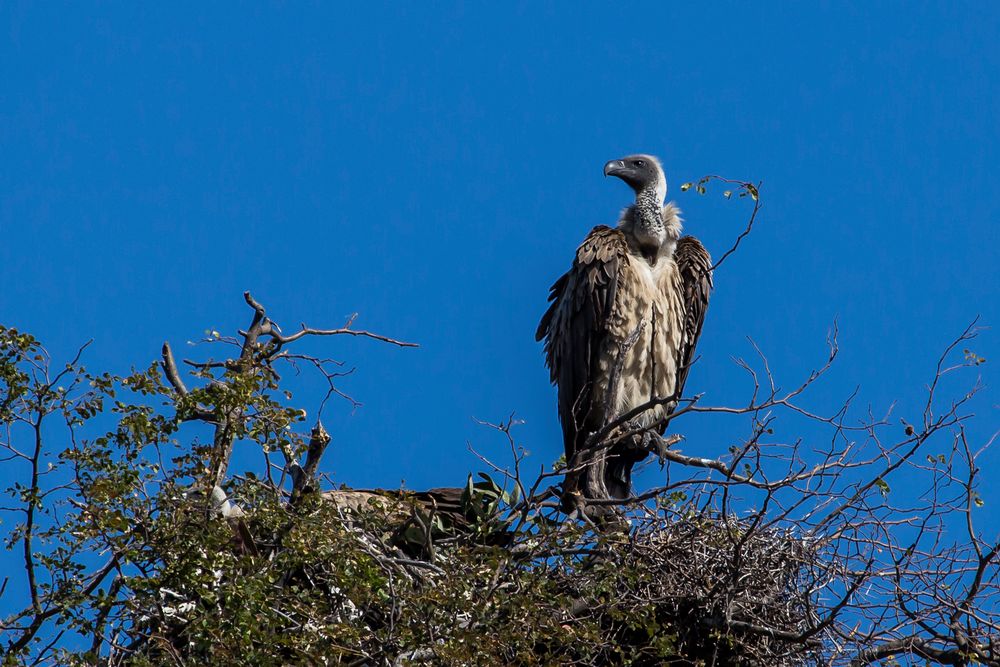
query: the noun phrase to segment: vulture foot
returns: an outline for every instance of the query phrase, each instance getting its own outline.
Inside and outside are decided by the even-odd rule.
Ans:
[[[642,446],[645,450],[656,454],[661,468],[664,466],[669,448],[681,441],[684,437],[676,433],[665,437],[654,432],[646,431],[642,437]]]

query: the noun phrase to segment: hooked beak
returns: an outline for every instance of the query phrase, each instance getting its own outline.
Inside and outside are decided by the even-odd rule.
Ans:
[[[610,176],[619,176],[625,172],[626,168],[623,160],[613,160],[605,163],[603,174],[604,172],[605,177]]]

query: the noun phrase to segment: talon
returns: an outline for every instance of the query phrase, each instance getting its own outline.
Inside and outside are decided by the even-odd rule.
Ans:
[[[655,433],[647,433],[651,442],[649,446],[649,450],[657,455],[661,470],[666,462],[666,455],[669,448],[682,440],[683,436],[677,434],[673,434],[665,438]]]

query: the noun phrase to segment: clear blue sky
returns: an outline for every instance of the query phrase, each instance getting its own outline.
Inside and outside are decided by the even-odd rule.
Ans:
[[[358,366],[342,387],[365,405],[354,413],[340,405],[325,418],[334,438],[325,469],[352,486],[455,485],[480,464],[466,451],[466,441],[503,460],[502,442],[471,419],[498,420],[513,411],[527,422],[518,433],[539,465],[561,452],[553,395],[533,333],[551,282],[568,266],[578,241],[596,224],[612,223],[631,195],[621,183],[601,177],[605,160],[641,150],[661,156],[690,231],[719,255],[745,224],[747,202],[679,192],[678,184],[709,173],[765,182],[758,229],[721,271],[689,389],[714,404],[744,402],[748,386],[730,357],[750,355],[745,336],[756,339],[784,384],[797,382],[824,358],[826,331],[839,318],[842,352],[839,366],[806,404],[823,411],[860,384],[862,401],[880,409],[896,398],[910,420],[939,350],[978,314],[988,326],[1000,324],[997,226],[1000,222],[1000,4],[785,3],[766,9],[740,2],[709,9],[642,3],[612,11],[581,3],[509,6],[314,4],[3,3],[0,12],[0,321],[33,332],[61,359],[90,337],[89,365],[121,372],[152,362],[165,338],[181,351],[208,328],[231,332],[248,320],[241,293],[248,288],[286,325],[336,326],[357,310],[358,325],[422,344],[419,350],[397,350],[364,341],[327,340],[305,346]],[[723,452],[744,429],[703,418],[688,422],[686,452]],[[997,425],[997,392],[989,388],[975,433],[980,441]],[[997,362],[997,333],[987,331],[975,351]]]

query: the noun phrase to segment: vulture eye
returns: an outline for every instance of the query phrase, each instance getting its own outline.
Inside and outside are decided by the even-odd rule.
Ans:
[[[642,160],[637,160],[635,163],[635,165],[639,167],[643,167],[645,166],[645,162]]]

